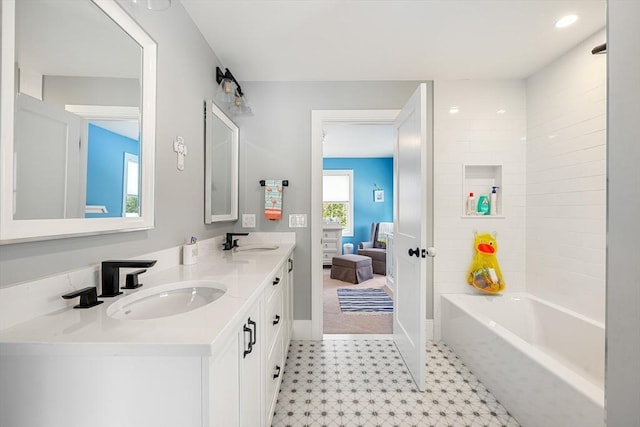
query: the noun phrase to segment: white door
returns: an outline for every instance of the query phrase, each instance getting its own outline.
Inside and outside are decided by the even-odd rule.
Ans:
[[[432,121],[429,117],[432,113],[427,107],[427,84],[423,83],[418,88],[401,111],[395,122],[397,141],[395,148],[396,189],[395,205],[395,223],[394,238],[396,262],[395,267],[395,283],[394,340],[419,390],[425,390],[426,374],[425,364],[426,358],[426,309],[428,280],[432,280],[432,275],[428,268],[433,263],[427,262],[428,225],[432,216],[428,204],[429,189],[432,185],[431,172],[428,168],[431,139],[428,135]]]
[[[85,197],[81,183],[85,178],[81,175],[80,118],[74,114],[21,93],[16,99],[15,144],[15,210],[14,219],[49,219],[80,218],[84,217]]]

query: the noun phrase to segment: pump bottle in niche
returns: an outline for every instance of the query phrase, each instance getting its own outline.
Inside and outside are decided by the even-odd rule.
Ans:
[[[498,215],[497,208],[497,192],[498,186],[492,186],[492,191],[490,195],[490,215]]]

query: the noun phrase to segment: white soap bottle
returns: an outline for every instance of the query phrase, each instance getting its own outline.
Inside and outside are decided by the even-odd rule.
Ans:
[[[497,215],[497,188],[500,188],[496,186],[492,186],[492,191],[490,195],[490,210],[489,214],[492,215]]]
[[[466,215],[475,215],[476,211],[476,203],[474,195],[474,193],[470,191],[467,201],[466,211]]]

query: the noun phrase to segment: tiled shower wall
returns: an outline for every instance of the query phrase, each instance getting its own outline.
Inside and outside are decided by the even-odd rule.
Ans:
[[[525,292],[525,225],[526,103],[525,82],[521,80],[469,80],[443,81],[435,80],[434,87],[434,194],[435,245],[438,252],[434,265],[434,304],[435,338],[439,339],[440,293],[454,293],[475,292],[466,282],[466,274],[473,256],[473,232],[497,232],[498,248],[497,256],[509,291]],[[463,218],[463,204],[466,196],[463,192],[463,164],[490,165],[502,165],[502,187],[499,191],[504,218]],[[452,107],[458,107],[458,113],[449,112]],[[485,195],[492,190],[487,187]]]
[[[606,152],[606,55],[591,55],[591,48],[606,41],[603,30],[527,79],[526,207],[526,288],[528,292],[599,321],[604,321],[605,285]]]

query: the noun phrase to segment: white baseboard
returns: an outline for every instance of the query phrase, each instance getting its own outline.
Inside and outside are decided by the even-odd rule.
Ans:
[[[293,325],[293,335],[292,339],[297,340],[314,340],[312,330],[313,323],[312,320],[294,320]],[[434,340],[434,319],[428,319],[425,321],[426,327],[426,340]],[[380,338],[383,339],[389,339],[387,338]]]
[[[312,320],[293,320],[293,335],[292,339],[297,340],[313,340],[312,327]]]
[[[426,322],[426,337],[427,341],[435,339],[434,338],[434,320],[432,319],[427,319]]]

